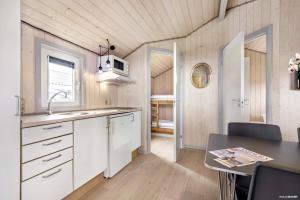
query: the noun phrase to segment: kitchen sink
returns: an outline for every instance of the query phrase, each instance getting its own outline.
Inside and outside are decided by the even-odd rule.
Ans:
[[[67,112],[65,113],[60,113],[56,115],[73,115],[75,114],[71,112]]]
[[[84,115],[93,114],[91,112],[80,112],[79,115]]]

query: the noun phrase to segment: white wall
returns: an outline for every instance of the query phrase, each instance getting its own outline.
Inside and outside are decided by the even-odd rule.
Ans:
[[[184,88],[183,95],[184,106],[183,111],[184,120],[183,122],[184,146],[205,149],[209,133],[218,132],[218,84],[219,50],[236,36],[240,31],[244,31],[246,35],[258,30],[269,25],[273,25],[273,61],[272,94],[272,113],[273,123],[281,126],[284,140],[289,140],[296,141],[296,127],[300,126],[300,91],[289,91],[289,75],[287,71],[288,58],[296,52],[300,52],[300,34],[296,34],[300,31],[300,25],[298,21],[299,17],[300,2],[296,0],[258,0],[233,9],[228,12],[224,20],[216,19],[209,23],[181,41],[185,42],[185,61],[183,73],[184,78],[182,83]],[[207,62],[212,68],[212,78],[208,87],[204,89],[195,89],[190,82],[190,72],[193,66],[199,62]],[[139,67],[143,72],[139,78],[145,80],[148,75],[146,74],[147,64],[147,53],[146,49],[149,47],[156,47],[168,49],[172,49],[173,40],[145,45],[136,52],[127,58],[130,62],[131,66],[139,60],[138,65],[134,64],[132,71]],[[146,105],[147,98],[144,90],[148,89],[145,81],[143,84],[139,84],[128,86],[132,92],[130,94],[139,99],[139,105]],[[126,94],[119,91],[119,103],[123,98],[127,99]],[[146,121],[143,126],[147,126]],[[142,93],[138,92],[143,89]],[[146,144],[145,140],[142,144]]]
[[[57,45],[65,49],[70,50],[85,57],[83,80],[85,93],[85,103],[82,109],[90,109],[114,106],[118,105],[117,104],[117,87],[114,85],[103,84],[99,84],[99,82],[96,82],[97,78],[97,55],[74,45],[47,33],[43,31],[34,28],[26,24],[22,24],[22,84],[21,93],[23,100],[23,113],[33,113],[38,111],[36,108],[36,99],[35,82],[36,78],[35,47],[35,39],[39,38],[55,45]]]
[[[14,95],[20,95],[20,0],[1,0],[0,5],[0,22],[1,26],[0,37],[0,84],[1,86],[0,95],[0,158],[1,162],[0,167],[0,200],[19,200],[20,196],[20,116],[15,116],[16,112],[16,99]]]
[[[278,79],[274,81],[279,83],[280,99],[280,105],[279,109],[280,121],[280,127],[284,134],[284,139],[289,140],[297,141],[297,137],[296,132],[297,128],[300,127],[300,91],[290,90],[290,76],[287,71],[287,67],[289,58],[295,54],[296,52],[300,53],[300,34],[298,34],[300,31],[300,21],[299,23],[300,15],[299,11],[300,9],[300,0],[281,0],[280,15],[280,29],[279,58],[279,64]]]

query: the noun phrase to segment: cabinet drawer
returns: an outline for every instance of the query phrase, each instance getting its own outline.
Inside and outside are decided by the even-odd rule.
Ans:
[[[69,135],[68,135],[40,142],[28,145],[22,147],[22,163],[24,163],[34,159],[42,157],[42,156],[50,154],[61,150],[69,147],[73,146],[73,135],[71,134]]]
[[[74,122],[69,121],[71,122],[65,122],[35,127],[27,128],[22,129],[22,145],[24,145],[45,140],[63,135],[70,134],[68,133],[73,133],[73,127],[72,123]]]
[[[24,164],[22,164],[22,181],[23,181],[43,172],[48,170],[73,159],[73,148],[70,148],[51,154]]]
[[[24,182],[22,182],[21,190],[21,194],[22,200],[57,200],[62,199],[72,192],[73,190],[72,165],[72,161],[69,162],[48,171]]]

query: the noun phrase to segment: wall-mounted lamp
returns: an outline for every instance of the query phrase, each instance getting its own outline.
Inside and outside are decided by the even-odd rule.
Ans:
[[[99,53],[100,57],[100,63],[98,67],[98,73],[103,73],[103,69],[101,63],[101,50],[102,46],[100,45],[99,44],[99,49],[100,49]]]
[[[107,71],[111,70],[111,64],[109,58],[110,54],[110,50],[113,50],[111,51],[115,50],[115,46],[114,45],[110,45],[110,43],[108,39],[106,39],[107,41],[107,47],[102,47],[104,46],[99,45],[100,51],[99,53],[100,57],[100,63],[98,67],[98,73],[102,73],[104,71],[102,66],[101,63],[101,57],[107,53],[107,58],[105,66],[105,71]],[[101,53],[101,49],[103,48],[107,50],[104,54]]]

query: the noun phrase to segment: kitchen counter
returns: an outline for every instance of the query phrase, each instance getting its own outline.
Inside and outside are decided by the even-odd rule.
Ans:
[[[21,117],[21,128],[26,128],[30,127],[43,125],[55,123],[68,121],[84,119],[96,117],[98,117],[126,113],[131,112],[138,111],[142,110],[139,108],[112,108],[108,109],[99,109],[91,110],[71,111],[59,113],[55,113],[51,115],[45,114],[39,114],[25,115]]]

